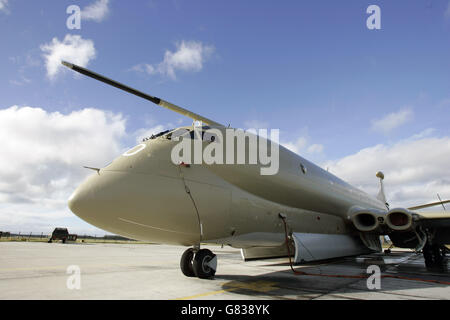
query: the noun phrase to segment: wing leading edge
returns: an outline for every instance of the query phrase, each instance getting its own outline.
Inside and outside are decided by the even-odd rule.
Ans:
[[[450,200],[446,200],[444,201],[434,202],[432,203],[420,205],[408,208],[408,210],[415,210],[422,209],[435,206],[442,205],[447,204],[445,203],[450,203]]]
[[[87,69],[65,61],[60,62],[65,66],[77,72],[112,86],[137,96],[149,101],[155,104],[173,111],[188,117],[196,121],[200,121],[209,125],[214,126],[221,127],[225,127],[219,123],[171,103],[162,99],[147,94],[130,87],[118,82],[96,73]]]

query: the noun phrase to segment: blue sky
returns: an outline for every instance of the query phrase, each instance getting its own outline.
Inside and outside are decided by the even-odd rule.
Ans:
[[[49,116],[56,112],[66,116],[89,107],[123,117],[124,132],[116,131],[117,152],[135,143],[136,137],[147,129],[165,128],[172,125],[191,124],[190,120],[92,80],[61,71],[49,78],[43,47],[56,38],[59,43],[68,35],[79,35],[83,41],[91,41],[95,49],[95,58],[88,58],[87,67],[136,88],[190,109],[211,119],[237,127],[256,125],[281,129],[281,141],[295,151],[309,159],[319,163],[350,182],[373,191],[377,188],[373,170],[395,168],[391,170],[394,177],[403,176],[391,184],[391,197],[402,203],[414,203],[420,200],[435,200],[437,190],[450,199],[450,179],[448,167],[431,163],[436,170],[423,172],[421,163],[428,161],[416,145],[436,145],[430,159],[449,157],[450,79],[450,1],[388,1],[124,1],[114,0],[52,1],[0,0],[0,37],[2,44],[0,55],[0,111],[14,106],[40,108]],[[66,8],[74,3],[83,9],[98,2],[105,6],[97,19],[82,19],[81,30],[68,30]],[[198,61],[175,61],[163,64],[167,52],[177,55],[183,43],[203,50]],[[397,158],[375,162],[374,167],[359,166],[362,149],[377,159],[380,148],[401,158],[416,159],[394,164]],[[370,30],[366,27],[367,7],[373,3],[381,8],[381,30]],[[5,197],[0,209],[35,211]],[[411,180],[419,174],[402,176],[406,169],[424,174],[419,183]],[[421,185],[430,185],[430,189],[419,200],[417,195]],[[4,161],[16,161],[12,155],[3,154]],[[0,225],[10,226],[12,221],[0,219]],[[174,76],[167,73],[167,65],[173,66]],[[397,192],[394,186],[410,186]],[[46,184],[44,179],[34,185]],[[76,187],[66,184],[67,190]]]

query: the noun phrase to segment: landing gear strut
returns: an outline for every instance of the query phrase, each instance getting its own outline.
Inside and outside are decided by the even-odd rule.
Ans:
[[[444,262],[445,256],[445,247],[440,246],[435,244],[433,245],[426,244],[423,249],[423,253],[425,261],[426,266],[429,267],[433,267],[440,266]]]
[[[196,251],[195,249],[190,248],[184,252],[181,258],[180,264],[181,270],[184,275],[188,277],[192,277],[196,276],[202,279],[208,279],[214,277],[217,267],[217,256],[207,249],[201,249]]]

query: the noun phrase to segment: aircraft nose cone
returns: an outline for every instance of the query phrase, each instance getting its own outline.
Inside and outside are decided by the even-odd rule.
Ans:
[[[138,174],[125,172],[102,170],[99,175],[93,174],[77,188],[68,201],[68,206],[73,213],[86,222],[106,231],[138,239],[156,242],[190,245],[199,241],[200,232],[197,213],[191,199],[187,193],[181,180],[156,175]]]
[[[68,201],[68,206],[71,211],[76,214],[77,214],[77,208],[78,208],[82,207],[82,203],[83,203],[85,197],[83,197],[82,192],[80,192],[79,188],[77,188],[70,197]]]
[[[102,202],[99,191],[102,187],[102,181],[101,177],[96,175],[92,175],[76,189],[69,199],[68,202],[68,206],[73,213],[84,220],[88,220],[94,216],[96,211],[96,203]]]
[[[75,211],[74,209],[76,206],[75,205],[77,201],[76,196],[77,196],[76,192],[77,191],[73,192],[68,201],[68,205],[69,209],[73,212]]]

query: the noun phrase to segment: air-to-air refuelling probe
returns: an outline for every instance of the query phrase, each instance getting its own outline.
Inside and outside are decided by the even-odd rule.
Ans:
[[[296,263],[363,254],[382,250],[380,236],[387,234],[395,246],[423,251],[427,266],[439,264],[445,259],[446,244],[450,244],[450,215],[445,213],[417,213],[416,210],[450,202],[449,200],[408,208],[389,208],[383,189],[384,174],[377,172],[381,187],[377,197],[372,197],[294,153],[277,144],[277,171],[273,174],[261,174],[266,164],[246,162],[235,164],[206,163],[186,160],[177,163],[173,161],[173,149],[183,140],[200,143],[203,149],[220,144],[221,148],[237,138],[224,132],[233,129],[163,100],[141,92],[71,63],[63,62],[70,69],[118,88],[201,122],[202,126],[185,127],[167,131],[150,137],[103,168],[88,168],[96,171],[79,186],[69,200],[69,207],[78,216],[89,223],[107,231],[135,239],[167,244],[189,246],[182,256],[180,264],[183,275],[204,278],[214,277],[217,267],[217,257],[209,249],[200,249],[200,244],[220,244],[240,248],[244,260],[286,256],[292,252]],[[254,135],[246,132],[244,144],[245,160],[253,150],[249,143]],[[236,149],[223,148],[215,152],[235,153]],[[273,146],[275,142],[258,137],[260,141]],[[234,154],[230,158],[240,157]]]

